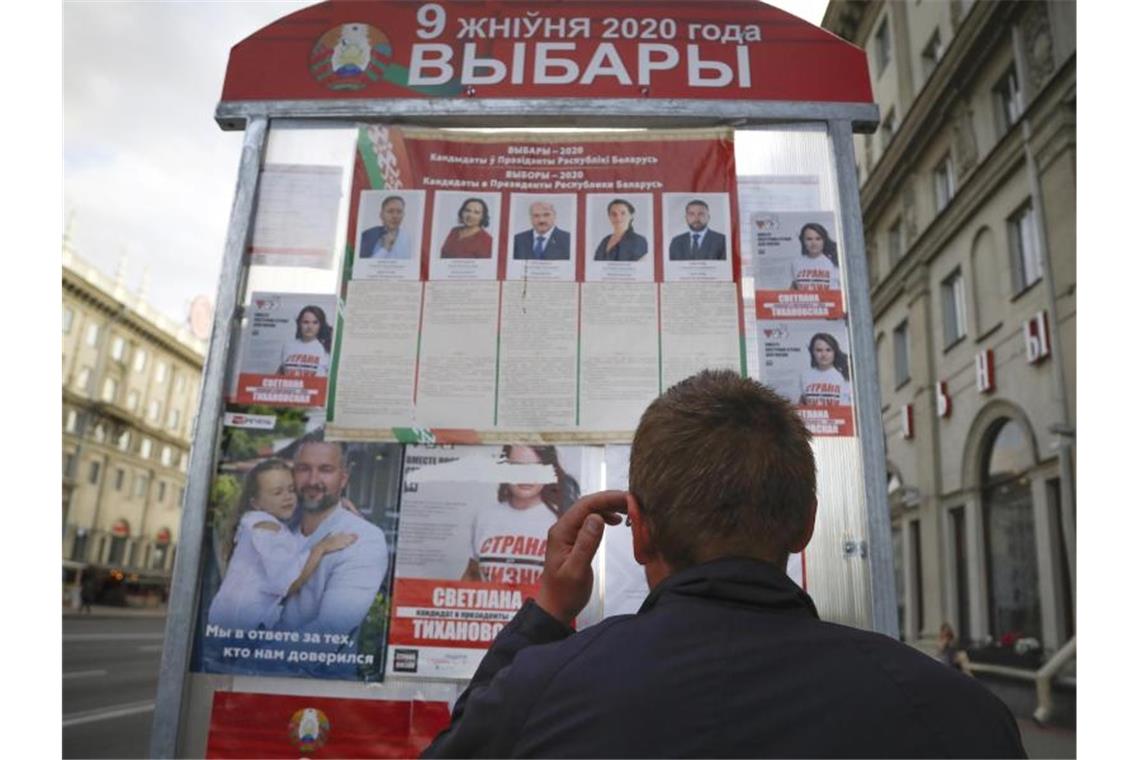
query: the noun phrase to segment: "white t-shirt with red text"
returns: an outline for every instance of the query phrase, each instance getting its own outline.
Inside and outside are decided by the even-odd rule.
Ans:
[[[281,374],[289,376],[307,376],[326,377],[329,372],[330,354],[325,349],[321,342],[315,339],[308,342],[297,339],[291,339],[283,344],[280,364]]]
[[[846,406],[851,404],[851,393],[850,384],[835,367],[830,367],[826,370],[810,368],[802,372],[800,380],[800,404],[810,406],[829,406],[842,405]]]
[[[515,509],[510,504],[496,502],[481,508],[476,514],[472,524],[471,558],[478,562],[482,581],[504,583],[537,584],[543,568],[548,532],[556,520],[554,513],[543,503],[524,509]]]
[[[838,267],[826,256],[822,254],[814,258],[801,255],[792,262],[792,279],[794,290],[838,290],[840,287]]]

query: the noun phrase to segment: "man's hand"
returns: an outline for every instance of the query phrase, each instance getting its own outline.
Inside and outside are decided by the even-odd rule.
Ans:
[[[589,599],[593,582],[591,562],[599,547],[605,523],[616,525],[622,520],[617,514],[626,512],[626,493],[622,491],[603,491],[586,496],[575,503],[549,530],[544,567],[540,582],[540,588],[536,603],[547,613],[568,625],[582,611]]]

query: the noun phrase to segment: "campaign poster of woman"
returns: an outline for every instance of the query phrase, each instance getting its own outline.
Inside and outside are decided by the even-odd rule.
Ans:
[[[496,446],[409,446],[406,451],[403,481],[401,543],[395,570],[392,623],[389,638],[389,672],[410,677],[470,678],[492,639],[528,596],[535,595],[545,553],[547,532],[561,513],[583,493],[599,488],[587,473],[598,471],[585,461],[601,449],[531,444]]]
[[[210,519],[194,669],[204,672],[371,681],[382,680],[392,562],[396,539],[401,451],[398,444],[344,443],[326,440],[318,414],[310,417],[299,410],[276,411],[265,407],[252,407],[239,414],[227,414],[222,460],[211,491]]]
[[[774,212],[757,211],[751,215],[750,232],[753,250],[753,271],[755,279],[757,314],[759,319],[801,319],[808,318],[841,319],[844,313],[840,259],[834,213],[821,211],[799,212],[782,211]]]
[[[261,404],[275,406],[323,407],[326,401],[329,374],[331,369],[337,302],[336,295],[254,292],[247,310],[242,335],[238,374],[232,400],[241,404]]]
[[[812,433],[819,436],[854,436],[853,380],[847,326],[842,320],[790,320],[761,320],[757,322],[757,334],[760,353],[760,381],[766,383],[794,404]]]

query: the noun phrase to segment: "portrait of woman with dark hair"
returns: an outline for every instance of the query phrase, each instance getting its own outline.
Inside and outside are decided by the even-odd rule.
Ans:
[[[801,246],[801,254],[792,264],[791,289],[801,290],[840,289],[837,245],[830,237],[825,227],[814,222],[803,225],[799,234]]]
[[[543,567],[547,532],[564,510],[574,503],[580,495],[578,482],[561,467],[555,446],[509,445],[503,447],[501,455],[506,463],[521,465],[548,465],[553,468],[554,480],[546,483],[526,483],[504,482],[499,484],[496,502],[482,507],[476,512],[472,524],[471,554],[461,580],[528,584],[537,583]]]
[[[807,406],[851,405],[850,373],[847,355],[842,351],[837,340],[830,333],[821,333],[814,334],[808,344],[810,359],[810,367],[801,372],[799,404]]]
[[[327,319],[323,309],[314,305],[306,305],[299,313],[296,319],[296,329],[294,339],[286,340],[282,347],[281,358],[277,374],[293,376],[305,376],[326,377],[329,373],[332,339],[332,328]]]
[[[482,259],[491,258],[493,241],[491,236],[486,230],[491,223],[489,210],[484,199],[473,197],[463,201],[458,212],[459,224],[451,229],[441,248],[441,258],[448,259],[461,258]]]
[[[648,252],[648,240],[634,231],[633,224],[635,209],[631,202],[617,197],[607,205],[607,215],[613,231],[600,242],[596,249],[594,261],[638,261]]]

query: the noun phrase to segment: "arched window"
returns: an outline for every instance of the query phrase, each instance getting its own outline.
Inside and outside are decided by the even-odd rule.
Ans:
[[[1004,417],[991,427],[982,476],[982,488],[990,622],[990,634],[998,641],[1027,637],[1041,639],[1042,631],[1032,493],[1027,473],[1034,463],[1029,438],[1020,423]]]
[[[1002,261],[999,257],[995,236],[989,228],[985,226],[976,236],[973,242],[971,253],[972,294],[974,303],[974,317],[978,335],[982,335],[992,328],[999,320],[1003,301],[1002,290]]]

